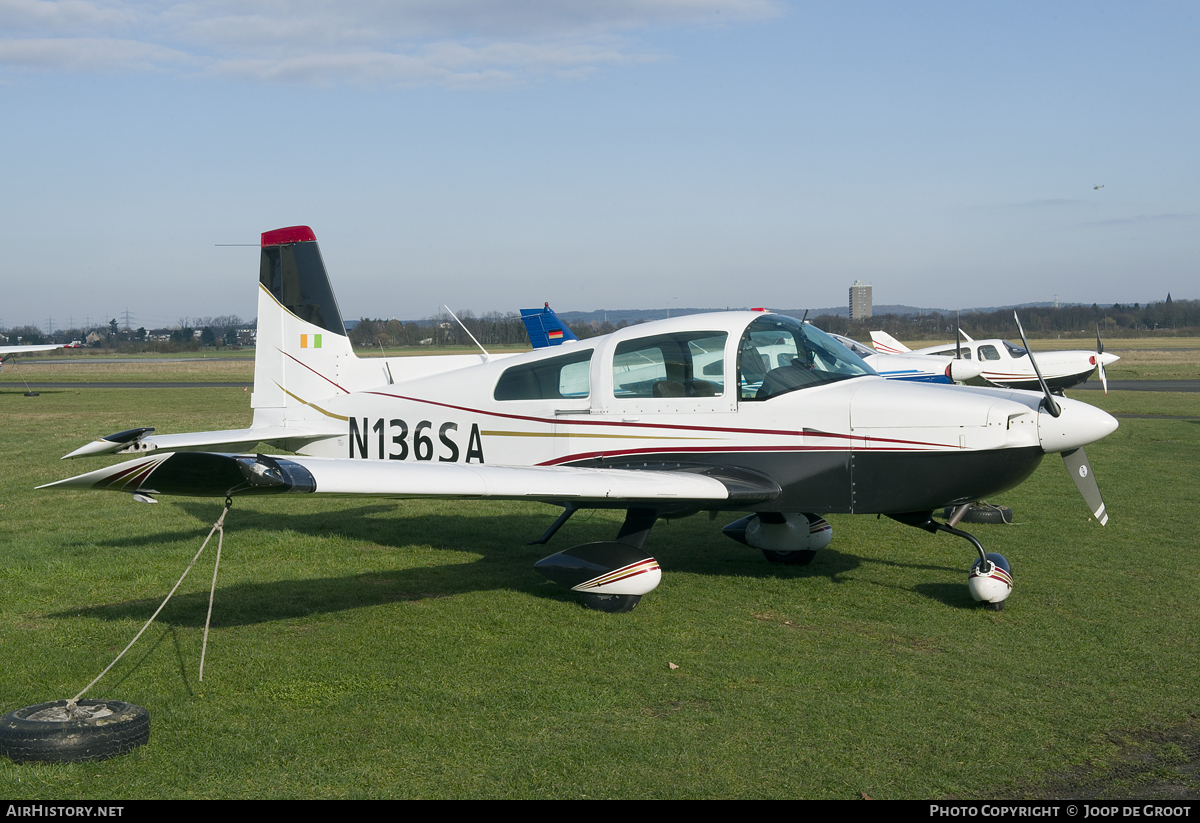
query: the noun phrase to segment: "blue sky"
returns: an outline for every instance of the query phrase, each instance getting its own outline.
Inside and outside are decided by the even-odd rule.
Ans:
[[[441,307],[507,311],[548,301],[559,310],[707,306],[821,307],[844,304],[853,279],[873,283],[875,302],[951,308],[1035,301],[1128,302],[1200,297],[1200,4],[1190,2],[1104,3],[807,3],[776,0],[411,0],[347,3],[241,0],[236,3],[0,0],[0,265],[4,271],[0,324],[65,325],[131,315],[135,325],[166,326],[185,316],[255,313],[256,247],[260,231],[309,224],[317,234],[345,316],[424,317]]]

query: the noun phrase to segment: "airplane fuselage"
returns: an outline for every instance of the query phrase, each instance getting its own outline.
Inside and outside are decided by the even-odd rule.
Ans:
[[[783,490],[781,498],[741,509],[868,513],[925,510],[981,498],[1017,485],[1034,470],[1045,453],[1037,431],[1040,396],[1008,390],[897,384],[868,373],[788,391],[765,400],[754,399],[739,366],[739,340],[750,323],[764,315],[745,312],[686,317],[628,329],[605,337],[508,357],[394,358],[374,366],[393,374],[419,369],[421,376],[329,398],[321,402],[319,414],[344,421],[346,436],[306,445],[300,454],[353,460],[494,465],[653,468],[675,465],[735,466],[773,478]],[[642,362],[636,355],[678,336],[703,343],[691,347],[693,372],[673,381],[659,355]],[[656,396],[655,383],[680,384],[707,370],[703,396]],[[551,375],[553,392],[532,384]]]
[[[963,358],[975,359],[982,368],[981,378],[994,385],[1039,392],[1040,386],[1031,360],[1023,347],[1001,339],[968,341],[960,344]],[[1037,363],[1049,388],[1054,391],[1061,391],[1087,381],[1095,373],[1099,356],[1106,366],[1120,358],[1114,355],[1085,351],[1054,351],[1037,354]],[[911,355],[933,356],[945,359],[955,358],[955,346],[935,346],[913,351]]]

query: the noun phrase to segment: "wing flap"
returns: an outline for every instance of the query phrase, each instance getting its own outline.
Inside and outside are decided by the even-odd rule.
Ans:
[[[741,503],[771,499],[779,494],[779,487],[766,477],[759,481],[741,472],[716,470],[703,472],[684,469],[616,469],[561,466],[534,467],[374,461],[343,458],[290,457],[181,452],[149,455],[39,487],[46,488],[110,490],[130,493],[205,496],[298,492],[414,498],[480,498],[602,505],[622,502],[663,503]]]

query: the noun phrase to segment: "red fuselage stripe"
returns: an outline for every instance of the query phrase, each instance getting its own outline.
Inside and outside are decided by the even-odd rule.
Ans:
[[[935,449],[957,449],[957,446],[940,443],[871,437],[863,435],[825,432],[812,430],[780,430],[681,425],[664,423],[651,423],[616,421],[593,421],[540,418],[533,416],[503,413],[412,397],[376,391],[363,393],[451,409],[484,416],[525,421],[545,425],[616,427],[625,428],[726,433],[743,435],[750,434],[781,436],[830,438],[837,440],[860,440],[865,442],[890,444]],[[810,448],[839,448],[831,446]]]

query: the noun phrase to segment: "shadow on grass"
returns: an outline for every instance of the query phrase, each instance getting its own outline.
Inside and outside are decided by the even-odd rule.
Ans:
[[[581,543],[614,539],[619,519],[577,517],[547,546],[527,546],[523,540],[537,538],[553,518],[553,514],[496,514],[469,510],[461,514],[407,515],[394,504],[372,504],[312,513],[263,512],[237,505],[226,519],[223,564],[236,563],[239,533],[288,531],[308,538],[332,536],[386,549],[448,550],[482,555],[473,561],[326,576],[218,585],[213,616],[213,626],[239,626],[357,609],[404,601],[419,601],[492,590],[516,591],[565,602],[577,602],[576,594],[548,583],[531,568],[542,557]],[[906,563],[826,549],[808,567],[768,564],[756,550],[737,545],[707,523],[695,519],[680,525],[659,522],[647,545],[668,575],[679,572],[706,576],[793,579],[823,578],[837,584],[865,563],[938,572],[953,571],[945,566],[925,563]],[[171,543],[199,543],[222,511],[219,503],[187,501],[175,504],[205,527],[105,540],[104,545],[129,548],[156,547]],[[202,627],[208,607],[208,591],[177,594],[158,619],[170,626]],[[142,599],[55,613],[54,617],[92,617],[106,620],[145,619],[161,601]],[[920,585],[911,590],[951,607],[974,607],[963,585]],[[212,543],[197,566],[211,568]],[[262,547],[254,549],[261,563]],[[210,573],[193,570],[201,578]]]
[[[23,386],[12,384],[8,384],[0,389],[0,397],[5,396],[25,396],[27,392],[31,391],[35,393],[29,397],[31,400],[41,395],[53,395],[70,393],[69,390],[61,389],[57,389],[37,388],[27,389]]]
[[[494,569],[484,574],[472,569],[472,563],[389,572],[218,586],[213,612],[212,627],[233,627],[352,610],[402,601],[419,601],[490,589],[535,589],[537,578],[518,581],[515,575],[497,575]],[[177,594],[158,618],[158,622],[175,626],[196,628],[204,625],[208,602],[208,591]],[[135,600],[56,613],[52,617],[90,617],[107,620],[145,620],[160,601]]]

